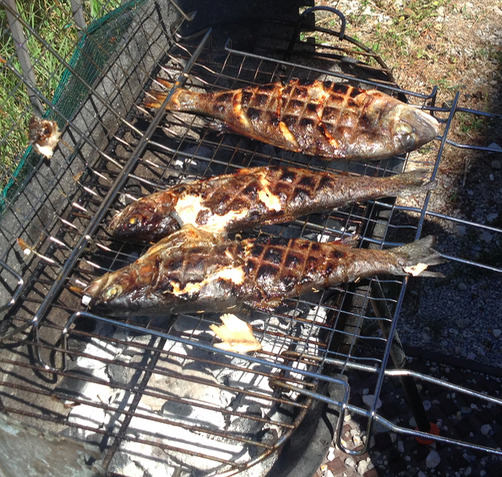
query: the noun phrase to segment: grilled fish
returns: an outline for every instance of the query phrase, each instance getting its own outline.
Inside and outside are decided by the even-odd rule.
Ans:
[[[280,82],[219,92],[200,93],[181,88],[175,89],[166,107],[169,110],[203,114],[223,122],[226,128],[233,132],[288,150],[329,159],[381,159],[416,149],[435,138],[439,132],[439,124],[432,116],[375,89],[367,90],[359,89],[346,84],[317,81],[305,82],[296,79],[284,84]],[[144,103],[147,108],[160,108],[167,96],[167,92],[149,91]],[[172,84],[159,78],[158,82],[171,90]]]
[[[223,312],[237,309],[243,305],[264,310],[274,310],[286,299],[299,296],[309,291],[322,289],[377,274],[437,276],[425,269],[429,266],[443,262],[440,255],[432,249],[434,238],[430,237],[399,247],[386,250],[358,249],[341,242],[319,243],[303,239],[284,239],[279,237],[250,239],[239,241],[218,238],[210,233],[198,231],[192,227],[187,227],[160,241],[135,262],[119,270],[108,273],[90,283],[84,291],[84,303],[99,311],[114,314],[122,314],[214,311]]]
[[[286,167],[258,167],[239,170],[237,173],[218,176],[177,185],[165,190],[144,197],[126,207],[110,221],[109,230],[115,237],[155,242],[189,223],[198,229],[220,234],[240,231],[260,225],[286,222],[310,213],[323,212],[349,203],[387,196],[395,196],[421,192],[431,188],[435,185],[427,181],[426,171],[415,171],[387,177],[350,176],[326,171],[318,172],[300,168]]]

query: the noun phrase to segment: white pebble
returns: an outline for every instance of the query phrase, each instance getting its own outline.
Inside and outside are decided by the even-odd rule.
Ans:
[[[426,466],[428,469],[432,469],[438,466],[441,460],[439,453],[435,450],[431,450],[427,456],[426,461]]]
[[[502,330],[496,328],[492,330],[492,333],[495,338],[499,338],[502,334]]]
[[[368,469],[368,462],[365,460],[360,460],[357,465],[357,471],[360,475],[364,475]]]
[[[360,436],[358,435],[354,435],[352,440],[355,446],[358,446],[362,444],[362,440]]]
[[[331,462],[332,461],[334,460],[335,456],[335,448],[333,447],[329,447],[327,455],[327,460]]]
[[[429,411],[431,409],[432,405],[430,401],[428,400],[424,400],[423,402],[423,406],[425,411]]]
[[[403,441],[401,440],[400,439],[397,443],[397,449],[399,452],[399,453],[403,454],[405,450]]]
[[[395,443],[397,439],[397,434],[394,432],[390,432],[390,434],[389,435],[392,443]]]
[[[356,464],[356,461],[350,456],[345,459],[345,465],[350,468],[355,468]]]

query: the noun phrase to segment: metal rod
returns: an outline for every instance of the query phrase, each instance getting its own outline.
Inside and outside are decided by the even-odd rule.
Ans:
[[[429,432],[431,426],[416,384],[413,378],[408,375],[401,375],[399,378],[407,402],[411,409],[419,430],[425,432]],[[396,369],[404,369],[406,365],[406,357],[401,340],[396,330],[393,336],[390,335],[390,322],[386,320],[378,320],[380,328],[385,339],[393,340],[390,350],[391,358]],[[376,315],[392,319],[392,314],[387,304],[380,282],[373,280],[371,284],[373,294],[382,300],[372,300],[372,305]]]
[[[37,83],[35,74],[23,29],[22,24],[19,19],[20,17],[15,0],[1,0],[1,3],[5,3],[6,8],[5,8],[8,21],[17,56],[23,73],[23,81],[28,82],[35,86]],[[36,94],[29,88],[27,92],[34,112],[38,116],[42,116],[44,111],[42,104]]]
[[[276,59],[262,55],[260,55],[235,49],[231,47],[231,42],[229,39],[224,47],[226,52],[259,60],[268,61],[282,65],[296,68],[300,68],[325,75],[348,80],[352,80],[356,79],[361,83],[376,87],[385,86],[386,89],[398,93],[402,93],[411,96],[426,100],[432,98],[436,93],[436,88],[434,88],[430,94],[419,93],[407,90],[394,86],[385,83],[385,84],[370,80],[358,78],[348,75],[309,66],[303,66],[297,63]]]
[[[82,4],[81,0],[70,0],[73,17],[76,24],[78,28],[78,33],[79,37],[82,36],[83,32],[87,27],[84,15]]]
[[[65,280],[72,271],[77,261],[87,245],[98,226],[110,207],[118,192],[126,181],[146,146],[161,120],[165,108],[176,88],[173,88],[166,98],[133,152],[128,161],[121,170],[116,178],[114,186],[109,190],[96,211],[93,218],[78,241],[61,270],[55,279],[44,300],[30,322],[35,328],[37,343],[39,339],[38,332],[38,325],[51,305],[56,296],[64,285]],[[187,63],[185,73],[181,75],[174,85],[179,86],[186,80],[186,72],[188,72],[200,54],[211,33],[210,29],[206,34],[197,48],[191,60]],[[53,368],[44,362],[39,352],[37,357],[42,365],[47,369]]]

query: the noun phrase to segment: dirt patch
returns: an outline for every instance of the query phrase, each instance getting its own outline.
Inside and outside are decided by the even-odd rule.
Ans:
[[[488,147],[502,146],[502,118],[490,118],[467,111],[472,110],[501,114],[502,110],[501,80],[502,62],[502,6],[501,2],[433,0],[319,0],[315,4],[333,7],[341,11],[347,18],[346,34],[373,48],[390,68],[398,85],[406,90],[428,94],[436,86],[438,90],[436,106],[449,108],[457,98],[459,107],[465,110],[456,112],[447,139],[456,143]],[[440,281],[410,280],[399,324],[399,333],[407,346],[433,346],[437,350],[489,364],[502,366],[502,349],[499,332],[502,327],[502,313],[498,304],[502,301],[502,277],[500,273],[469,266],[462,262],[452,261],[443,268],[446,278]],[[438,234],[438,247],[446,255],[500,268],[502,264],[502,213],[500,207],[502,196],[502,154],[448,146],[444,149],[438,172],[438,187],[431,196],[428,210],[464,221],[474,222],[472,226],[453,220],[430,219],[425,222],[423,234]],[[432,164],[435,159],[425,154],[414,154],[408,167],[417,167],[424,163]],[[326,28],[338,29],[339,19],[327,13],[318,21]],[[419,205],[423,199],[417,197],[417,202],[406,205]]]

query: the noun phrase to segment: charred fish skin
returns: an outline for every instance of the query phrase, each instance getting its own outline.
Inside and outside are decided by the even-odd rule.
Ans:
[[[385,250],[355,248],[341,241],[320,243],[302,239],[291,239],[287,240],[277,237],[260,240],[243,241],[247,253],[245,271],[249,281],[254,284],[253,290],[244,299],[249,306],[271,312],[286,299],[301,296],[307,292],[347,283],[381,274],[398,276],[417,275],[436,277],[442,275],[427,270],[428,266],[444,263],[442,257],[432,248],[436,242],[433,235],[410,244]]]
[[[357,249],[340,242],[318,243],[302,239],[283,239],[279,237],[245,240],[241,242],[229,240],[203,240],[196,237],[193,241],[183,235],[185,230],[178,232],[182,239],[179,246],[174,246],[171,237],[162,240],[134,263],[115,272],[108,273],[93,282],[83,291],[91,308],[113,314],[161,313],[204,311],[225,311],[234,310],[244,305],[263,310],[274,310],[286,299],[300,296],[307,291],[324,289],[328,287],[379,274],[435,276],[434,272],[426,272],[427,266],[439,264],[443,261],[440,255],[432,249],[434,238],[429,237],[405,246],[386,250]]]
[[[242,248],[238,242],[218,243],[210,233],[206,235],[188,227],[162,240],[151,248],[135,262],[114,272],[109,272],[89,284],[84,291],[84,297],[92,309],[115,315],[130,315],[145,313],[154,313],[189,312],[231,310],[237,306],[239,298],[238,288],[244,281],[241,262]]]
[[[266,166],[242,169],[238,172],[185,183],[144,197],[126,207],[113,218],[108,227],[112,235],[120,239],[147,241],[155,242],[184,226],[188,225],[217,234],[226,234],[250,229],[255,226],[287,222],[307,214],[325,212],[350,203],[389,196],[399,196],[427,191],[435,186],[428,181],[426,170],[419,170],[387,177],[351,176],[328,171],[313,171],[303,168]]]
[[[364,90],[341,83],[324,82],[316,80],[307,82],[295,79],[287,83],[274,83],[220,92],[199,93],[180,88],[175,90],[166,109],[202,114],[220,120],[233,132],[288,150],[329,159],[350,159],[373,160],[386,158],[417,149],[439,135],[439,123],[430,115],[377,90]],[[167,96],[166,92],[150,91],[144,103],[147,108],[159,108]],[[158,78],[159,83],[171,88],[171,83]]]

